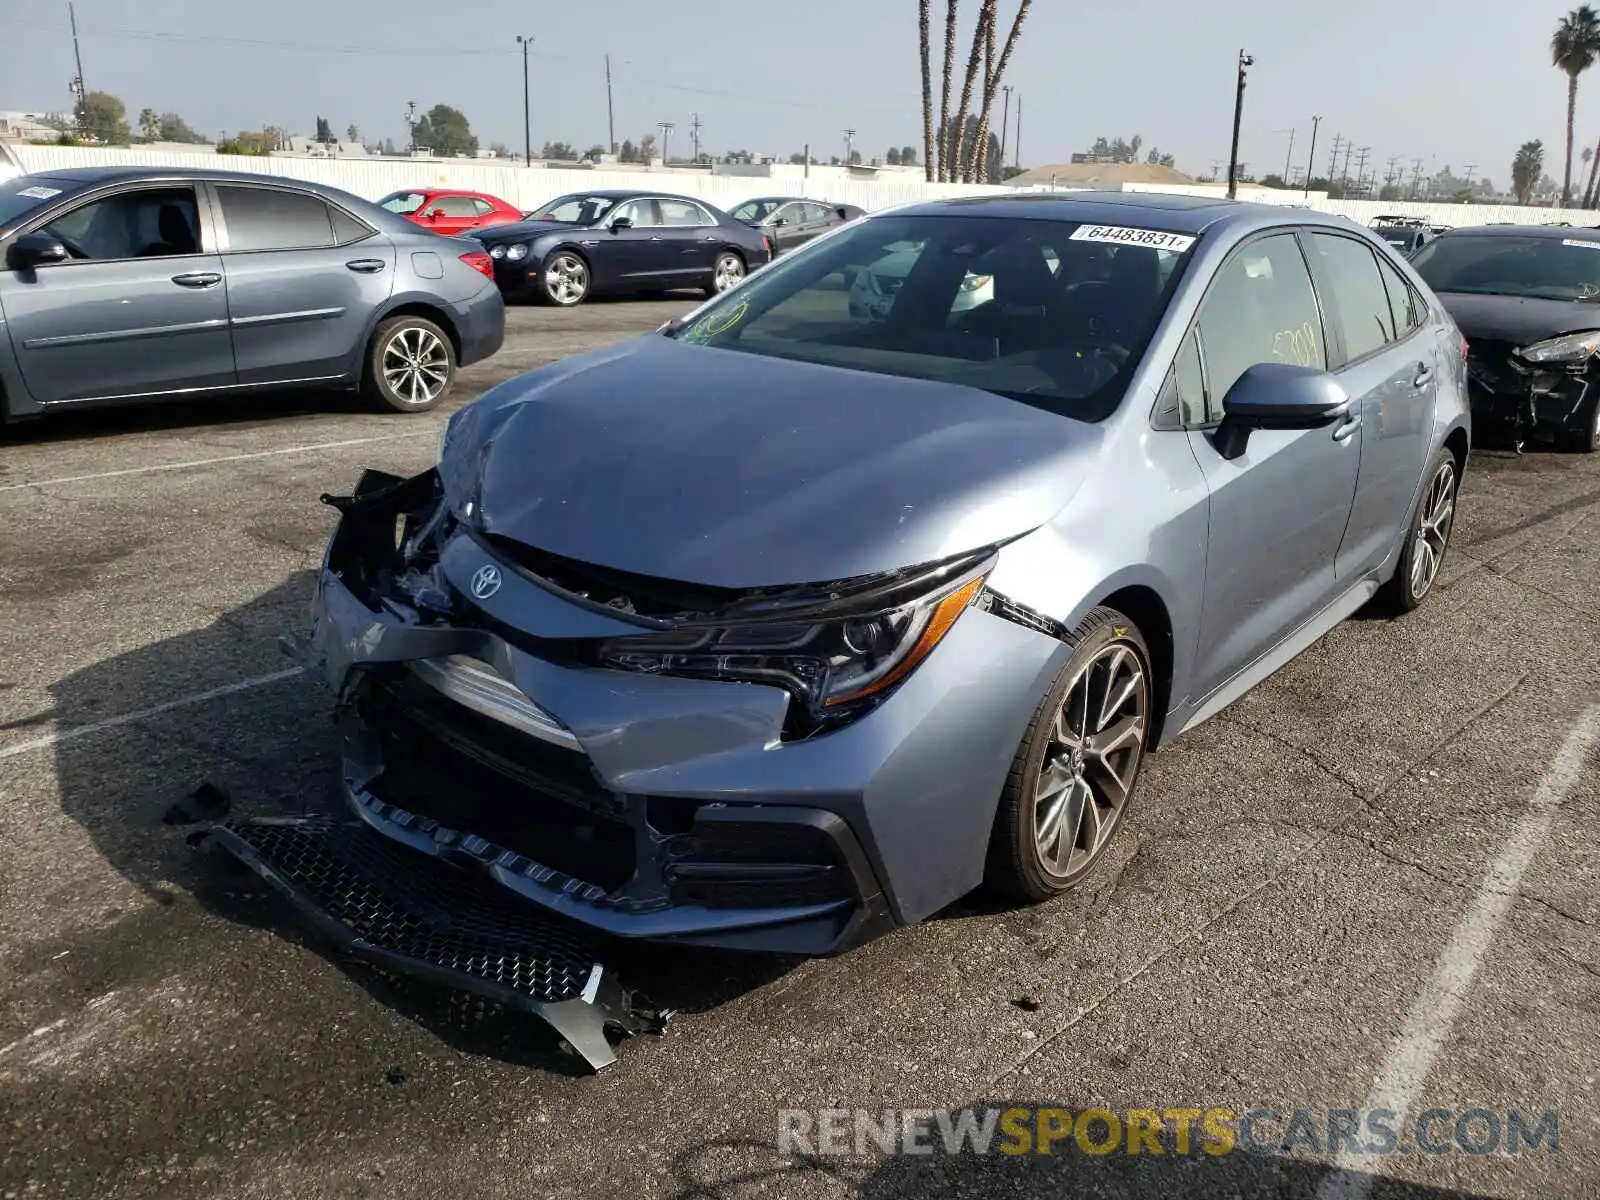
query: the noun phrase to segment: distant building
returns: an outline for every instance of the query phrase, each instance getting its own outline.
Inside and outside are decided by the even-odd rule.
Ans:
[[[1171,167],[1145,163],[1121,163],[1088,161],[1092,156],[1074,155],[1071,163],[1043,165],[1031,168],[1004,182],[1014,186],[1056,185],[1076,188],[1115,189],[1124,184],[1155,184],[1184,185],[1196,182],[1193,178]]]
[[[60,136],[61,130],[55,123],[65,120],[61,115],[38,112],[0,111],[0,138],[28,141],[35,140],[53,140]]]
[[[289,136],[283,149],[277,153],[303,157],[328,158],[367,158],[371,156],[367,148],[360,143],[337,141],[322,143],[313,138],[298,136]]]

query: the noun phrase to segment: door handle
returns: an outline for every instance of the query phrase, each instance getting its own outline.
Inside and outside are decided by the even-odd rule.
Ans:
[[[382,259],[367,258],[363,259],[352,260],[346,263],[347,268],[358,273],[375,273],[383,270],[386,265]]]
[[[1431,383],[1434,377],[1434,373],[1433,369],[1425,365],[1419,365],[1418,372],[1412,381],[1414,388],[1422,388]]]
[[[1332,431],[1334,440],[1342,443],[1348,441],[1360,427],[1362,418],[1357,414],[1351,414]]]
[[[209,272],[197,272],[180,274],[172,277],[172,282],[180,286],[199,289],[208,288],[219,284],[222,280],[221,274]]]
[[[653,242],[659,242],[663,240],[660,235],[651,236],[649,240]]]

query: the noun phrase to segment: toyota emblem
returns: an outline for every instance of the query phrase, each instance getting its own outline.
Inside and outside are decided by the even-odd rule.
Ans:
[[[472,595],[479,600],[488,599],[498,591],[502,583],[502,576],[499,569],[492,565],[486,565],[479,568],[473,575],[470,586]]]

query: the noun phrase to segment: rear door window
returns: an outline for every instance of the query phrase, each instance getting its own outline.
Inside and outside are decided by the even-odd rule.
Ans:
[[[336,245],[330,208],[320,199],[309,194],[262,187],[219,184],[216,188],[228,234],[230,252],[324,248]]]
[[[1397,338],[1403,338],[1423,324],[1423,307],[1419,297],[1405,280],[1398,269],[1390,263],[1379,259],[1380,270],[1388,297],[1396,329]]]
[[[1396,339],[1388,296],[1373,249],[1354,238],[1315,232],[1308,237],[1312,253],[1318,261],[1320,274],[1331,294],[1323,295],[1324,303],[1337,317],[1343,333],[1346,361],[1359,360]]]

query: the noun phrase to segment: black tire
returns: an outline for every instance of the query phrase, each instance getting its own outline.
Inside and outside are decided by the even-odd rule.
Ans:
[[[593,283],[590,264],[581,254],[569,249],[562,249],[551,254],[541,267],[532,289],[539,303],[557,307],[574,307],[585,302],[592,295]]]
[[[988,848],[985,882],[1002,893],[1028,903],[1044,902],[1068,890],[1097,867],[1112,840],[1135,790],[1151,722],[1154,690],[1146,641],[1133,620],[1113,608],[1096,607],[1075,632],[1075,651],[1038,707],[1023,736],[1004,786]],[[1055,846],[1063,846],[1067,824],[1072,822],[1072,848],[1066,848],[1067,862],[1047,863],[1040,842],[1046,798],[1040,795],[1047,759],[1058,776],[1063,769],[1073,781],[1061,795],[1062,814]],[[1138,735],[1103,760],[1080,752],[1073,759],[1063,751],[1062,729],[1084,741],[1103,740],[1137,716]],[[1119,720],[1104,722],[1104,733],[1081,737],[1129,676],[1121,672],[1131,666],[1139,686],[1132,698],[1111,709],[1111,716],[1126,714]],[[1082,789],[1087,786],[1094,813],[1093,845],[1081,854],[1077,848],[1087,832]],[[1113,758],[1120,799],[1112,809],[1101,807],[1102,791],[1112,792],[1107,776]],[[1084,819],[1072,821],[1074,811],[1084,812]],[[1086,689],[1087,698],[1079,700],[1079,688]],[[1075,707],[1081,719],[1073,725]]]
[[[1576,428],[1569,432],[1564,440],[1569,450],[1581,453],[1593,453],[1600,452],[1600,394],[1590,396],[1587,400],[1576,424]]]
[[[709,287],[702,289],[707,297],[713,297],[731,288],[744,279],[748,273],[748,265],[742,256],[736,252],[725,250],[717,255],[713,265],[713,284]]]
[[[428,319],[413,315],[403,315],[385,319],[378,326],[369,345],[362,391],[375,404],[401,413],[420,413],[434,408],[450,394],[455,382],[457,367],[455,351],[450,338],[440,326]]]
[[[1460,480],[1460,466],[1449,448],[1441,448],[1431,462],[1407,527],[1406,536],[1394,573],[1378,593],[1377,607],[1391,615],[1400,615],[1415,610],[1432,590],[1448,548]],[[1437,520],[1441,476],[1448,472],[1447,487],[1448,513],[1441,525]],[[1432,554],[1432,563],[1418,567],[1419,555]],[[1425,552],[1421,544],[1425,533],[1428,546]]]

